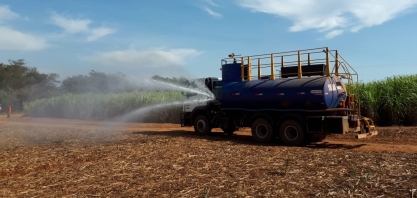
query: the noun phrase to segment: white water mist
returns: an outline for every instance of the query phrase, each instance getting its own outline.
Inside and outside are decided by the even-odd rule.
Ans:
[[[190,92],[190,93],[194,93],[206,96],[210,98],[214,99],[214,96],[212,92],[204,85],[198,83],[194,83],[198,86],[199,90],[174,84],[169,83],[156,80],[152,80],[156,83],[160,83],[160,84],[168,86],[174,89],[174,90]]]
[[[211,98],[208,98],[204,99],[198,99],[181,101],[177,101],[165,103],[157,104],[149,106],[139,108],[130,112],[129,113],[114,119],[113,121],[121,122],[125,122],[133,119],[134,117],[135,119],[140,118],[146,116],[145,113],[147,113],[152,110],[170,107],[187,104],[202,102],[206,102],[212,100]]]

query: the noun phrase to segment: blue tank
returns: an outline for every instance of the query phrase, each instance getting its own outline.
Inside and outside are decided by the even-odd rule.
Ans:
[[[218,92],[217,97],[221,104],[222,108],[250,109],[254,109],[258,110],[263,109],[297,109],[314,110],[336,108],[338,107],[338,103],[341,99],[346,100],[346,91],[342,81],[338,77],[332,76],[316,76],[314,77],[292,78],[283,78],[272,80],[266,79],[247,81],[238,81],[233,82],[227,81],[223,82]],[[232,77],[237,78],[238,76]]]

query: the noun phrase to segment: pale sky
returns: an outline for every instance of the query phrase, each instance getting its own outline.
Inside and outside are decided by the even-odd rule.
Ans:
[[[67,0],[44,0],[40,1],[2,0],[0,4],[0,62],[5,63],[10,59],[25,59],[29,66],[34,67],[45,73],[58,73],[62,79],[72,75],[85,74],[92,70],[110,73],[121,72],[132,77],[143,78],[155,75],[197,78],[198,77],[217,76],[221,77],[220,60],[231,53],[249,55],[323,47],[335,48],[358,72],[361,80],[366,81],[383,79],[394,75],[417,74],[416,46],[417,42],[417,0],[411,0],[268,0],[139,0],[112,1],[108,0],[93,1]]]

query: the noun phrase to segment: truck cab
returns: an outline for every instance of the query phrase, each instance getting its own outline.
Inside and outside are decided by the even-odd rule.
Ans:
[[[192,120],[190,116],[193,111],[193,110],[205,107],[210,103],[212,103],[216,100],[219,88],[218,83],[221,82],[221,78],[213,77],[208,77],[206,78],[201,78],[197,79],[193,82],[194,86],[194,87],[198,87],[201,89],[206,89],[206,91],[210,91],[210,96],[202,95],[191,94],[187,92],[183,92],[183,94],[187,102],[184,103],[183,107],[183,111],[181,115],[181,125],[182,127],[187,126],[193,126]]]

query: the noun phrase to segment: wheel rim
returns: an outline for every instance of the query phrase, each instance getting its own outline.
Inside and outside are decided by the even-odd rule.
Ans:
[[[201,132],[203,132],[204,131],[206,127],[206,122],[205,124],[204,120],[198,120],[197,125],[197,130]]]
[[[293,141],[297,139],[298,137],[298,130],[293,126],[287,126],[284,131],[284,134],[287,140]]]
[[[256,131],[256,135],[260,138],[265,138],[268,134],[268,128],[263,124],[259,124],[258,126],[257,124],[255,131]]]

